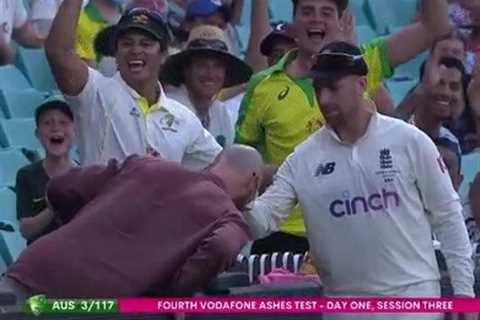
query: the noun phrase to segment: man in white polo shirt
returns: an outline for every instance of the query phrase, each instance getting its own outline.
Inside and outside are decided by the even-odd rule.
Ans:
[[[473,271],[471,257],[471,248],[462,215],[462,208],[439,153],[431,140],[421,131],[402,121],[372,112],[364,98],[367,85],[367,66],[358,48],[344,42],[333,42],[321,51],[312,70],[316,94],[327,124],[295,149],[280,168],[272,186],[252,204],[246,216],[255,237],[261,237],[278,230],[282,219],[286,219],[297,201],[302,207],[312,255],[320,274],[327,296],[401,296],[434,297],[440,295],[439,273],[431,238],[432,230],[438,235],[448,266],[455,294],[461,296],[473,296]],[[368,315],[324,315],[330,319],[441,319],[441,315]],[[428,218],[425,209],[430,212]]]
[[[222,149],[215,140],[203,127],[195,115],[181,104],[166,97],[158,80],[161,64],[167,52],[168,40],[168,32],[162,19],[155,13],[143,8],[132,9],[125,13],[116,27],[115,42],[115,55],[119,72],[110,78],[103,76],[97,71],[88,67],[74,51],[75,31],[82,5],[82,0],[70,0],[63,2],[53,23],[46,45],[46,53],[58,85],[72,107],[78,122],[76,122],[81,164],[104,163],[111,158],[122,160],[132,153],[142,155],[149,154],[179,162],[194,168],[204,168],[212,162]]]

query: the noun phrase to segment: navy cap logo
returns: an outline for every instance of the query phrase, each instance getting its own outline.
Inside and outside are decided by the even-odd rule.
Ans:
[[[132,19],[132,21],[135,23],[147,25],[149,21],[149,17],[148,16],[144,14],[139,14],[141,15],[135,15]]]

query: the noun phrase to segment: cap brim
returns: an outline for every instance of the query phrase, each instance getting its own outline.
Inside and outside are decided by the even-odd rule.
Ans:
[[[262,55],[267,56],[270,54],[275,41],[282,41],[289,42],[289,41],[293,43],[294,41],[292,38],[284,34],[280,33],[271,33],[265,37],[262,41],[260,45],[260,51]]]
[[[128,24],[121,26],[117,26],[115,34],[115,40],[117,40],[119,35],[120,34],[124,33],[130,30],[139,30],[147,33],[159,41],[164,41],[168,40],[166,36],[163,36],[152,30],[146,26],[142,24]]]
[[[195,54],[204,53],[215,55],[219,57],[225,61],[226,71],[225,88],[234,86],[248,82],[252,74],[252,70],[245,62],[231,54],[219,50],[199,48],[195,49],[192,48],[168,57],[162,68],[160,78],[163,81],[171,85],[178,86],[184,83],[185,79],[184,79],[182,70],[185,63],[187,61]]]
[[[347,76],[354,75],[360,75],[351,71],[311,71],[309,75],[312,79],[316,80],[325,81],[336,81]]]

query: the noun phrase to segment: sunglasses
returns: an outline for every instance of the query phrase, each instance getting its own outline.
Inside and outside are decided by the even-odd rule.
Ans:
[[[353,55],[345,53],[338,52],[328,52],[326,53],[321,53],[316,55],[316,66],[318,67],[332,69],[342,68],[349,67],[356,67],[356,62],[363,59],[363,55]]]
[[[215,39],[194,39],[196,40],[192,40],[188,45],[188,48],[193,49],[209,49],[227,52],[229,51],[227,45],[224,41]]]

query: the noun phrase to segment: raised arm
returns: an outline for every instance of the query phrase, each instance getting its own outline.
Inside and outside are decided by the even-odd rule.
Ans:
[[[263,56],[260,51],[260,45],[263,39],[270,31],[269,19],[268,12],[268,0],[254,0],[252,3],[251,21],[250,30],[255,30],[255,32],[251,32],[250,35],[245,60],[252,68],[254,72],[258,72],[264,69],[268,66],[266,57]]]
[[[75,39],[76,29],[82,8],[82,0],[67,0],[62,2],[58,12],[54,20],[48,37],[45,43],[45,49],[53,74],[60,89],[65,95],[75,96],[79,95],[86,84],[88,79],[88,66],[75,52]]]
[[[406,28],[388,38],[387,40],[389,52],[389,57],[392,67],[405,63],[433,45],[434,41],[446,35],[450,30],[450,26],[448,16],[448,5],[447,0],[422,0],[421,13],[421,21],[406,27]]]

